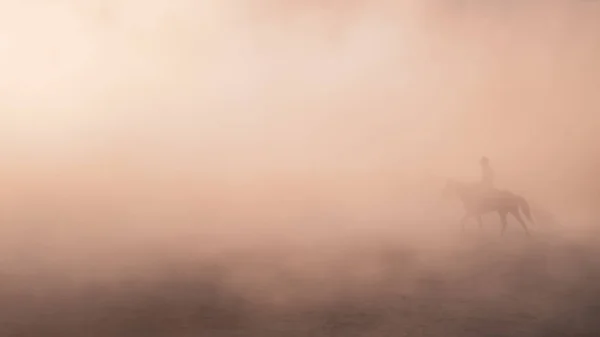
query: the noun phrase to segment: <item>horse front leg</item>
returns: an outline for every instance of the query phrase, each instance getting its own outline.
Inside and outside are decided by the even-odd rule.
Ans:
[[[507,223],[507,212],[505,211],[499,211],[498,213],[500,217],[502,226],[501,231],[501,235],[503,236],[506,229]]]
[[[472,214],[470,213],[466,213],[462,218],[460,223],[461,225],[461,232],[463,232],[464,234],[466,222],[472,217]]]

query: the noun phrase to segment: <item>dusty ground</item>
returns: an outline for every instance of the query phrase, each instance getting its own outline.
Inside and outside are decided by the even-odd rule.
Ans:
[[[172,257],[159,262],[130,258],[119,267],[100,267],[91,260],[80,259],[79,265],[68,270],[54,267],[49,261],[38,258],[36,267],[11,269],[6,261],[2,277],[0,322],[3,336],[103,336],[109,337],[272,336],[566,336],[600,336],[600,267],[597,247],[590,242],[544,237],[527,240],[516,230],[502,240],[491,234],[467,234],[451,247],[405,248],[391,240],[365,240],[341,246],[328,243],[264,248],[229,249],[209,258]]]

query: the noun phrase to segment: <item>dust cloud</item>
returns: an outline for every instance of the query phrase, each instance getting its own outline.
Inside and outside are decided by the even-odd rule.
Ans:
[[[596,336],[600,331],[597,323],[600,273],[597,244],[599,144],[600,32],[600,1],[369,1],[183,0],[25,1],[0,3],[1,91],[0,140],[0,216],[1,326],[3,336],[276,336]],[[477,182],[480,156],[489,157],[497,175],[497,186],[525,196],[533,208],[532,240],[513,221],[502,238],[497,215],[484,216],[484,227],[469,222],[465,233],[460,232],[461,203],[440,197],[447,178]]]

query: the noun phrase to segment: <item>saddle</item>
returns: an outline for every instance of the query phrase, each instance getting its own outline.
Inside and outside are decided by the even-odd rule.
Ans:
[[[476,194],[482,199],[489,200],[493,200],[502,199],[510,197],[512,193],[506,190],[502,190],[494,187],[486,186],[482,184],[478,184],[475,190]]]

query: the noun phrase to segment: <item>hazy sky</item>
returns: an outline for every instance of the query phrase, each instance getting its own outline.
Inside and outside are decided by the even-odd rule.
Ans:
[[[596,224],[600,186],[598,180],[600,57],[600,1],[408,1],[146,0],[44,1],[0,1],[0,232],[1,248],[11,256],[64,256],[77,259],[82,251],[112,263],[152,250],[162,259],[167,250],[205,249],[227,243],[321,239],[342,242],[353,236],[395,237],[411,241],[413,232],[427,241],[458,233],[454,226],[462,211],[457,203],[437,203],[447,177],[474,181],[479,179],[478,158],[488,155],[497,175],[497,187],[513,191],[567,221],[566,231],[580,224]]]
[[[73,159],[77,156],[145,158],[147,164],[181,166],[184,161],[207,170],[239,173],[253,169],[277,168],[289,170],[396,170],[402,173],[471,177],[477,174],[476,161],[483,154],[492,157],[507,181],[531,181],[533,172],[540,185],[555,180],[577,160],[589,162],[595,148],[598,103],[594,88],[598,88],[598,3],[578,1],[519,2],[431,1],[342,1],[206,0],[36,1],[0,2],[0,64],[2,152],[7,161]]]

